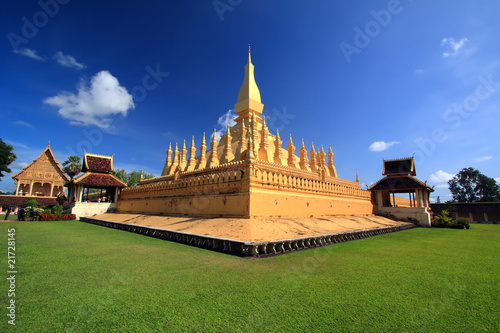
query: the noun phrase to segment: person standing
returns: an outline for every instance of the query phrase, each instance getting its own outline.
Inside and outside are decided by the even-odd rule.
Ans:
[[[5,214],[5,216],[4,220],[8,220],[8,218],[11,212],[11,207],[7,207]]]
[[[25,210],[22,206],[20,209],[19,207],[18,214],[18,221],[24,221],[25,219]]]

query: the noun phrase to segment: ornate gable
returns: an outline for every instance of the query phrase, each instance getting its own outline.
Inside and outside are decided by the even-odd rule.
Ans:
[[[50,147],[50,142],[42,153],[27,166],[22,169],[19,173],[15,174],[12,178],[17,181],[21,180],[50,181],[64,182],[65,183],[69,181],[69,179],[61,168],[58,161],[56,161]]]

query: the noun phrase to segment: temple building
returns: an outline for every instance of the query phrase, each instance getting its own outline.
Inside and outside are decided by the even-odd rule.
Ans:
[[[112,173],[114,171],[113,166],[113,157],[94,154],[84,153],[82,171],[84,173],[65,185],[69,188],[68,195],[71,212],[79,217],[90,216],[114,210],[121,190],[127,186],[124,182],[115,177]],[[89,198],[90,189],[99,190],[99,192],[94,192],[93,198],[92,202]]]
[[[201,145],[197,148],[194,135],[189,141],[189,149],[185,141],[168,147],[162,176],[141,181],[138,186],[124,189],[117,204],[117,212],[156,214],[183,216],[260,218],[265,217],[306,217],[328,215],[368,215],[376,213],[378,207],[372,203],[371,193],[360,188],[359,180],[353,181],[345,180],[338,177],[333,158],[334,154],[331,147],[315,146],[312,142],[307,150],[304,140],[295,141],[299,143],[298,151],[291,134],[275,133],[270,133],[262,114],[264,106],[254,75],[254,68],[249,50],[243,81],[236,100],[235,109],[237,116],[235,125],[227,129],[218,142],[215,133],[210,137],[201,136]]]
[[[385,177],[376,182],[368,188],[374,195],[379,215],[392,216],[401,219],[417,221],[420,226],[431,226],[431,218],[429,204],[430,193],[435,190],[428,186],[427,182],[423,182],[416,178],[416,173],[414,156],[407,158],[384,160],[382,173]],[[395,196],[397,195],[408,194],[408,199]]]
[[[50,197],[55,198],[62,192],[64,192],[64,187],[70,180],[61,168],[58,161],[56,161],[51,149],[49,143],[39,156],[31,163],[23,168],[20,172],[12,176],[16,184],[15,196],[21,196]]]

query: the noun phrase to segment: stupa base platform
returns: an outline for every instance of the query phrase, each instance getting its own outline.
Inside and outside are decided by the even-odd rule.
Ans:
[[[378,216],[333,216],[310,218],[264,219],[213,218],[213,219],[159,216],[131,214],[107,213],[101,215],[79,219],[85,222],[153,237],[236,255],[252,257],[274,255],[364,238],[397,231],[406,230],[416,226],[412,223],[397,221]]]

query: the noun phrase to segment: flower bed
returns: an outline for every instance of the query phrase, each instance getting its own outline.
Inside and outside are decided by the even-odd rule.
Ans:
[[[42,214],[39,220],[42,221],[63,221],[74,220],[76,219],[76,215],[74,214],[57,214],[59,215],[53,214]]]

